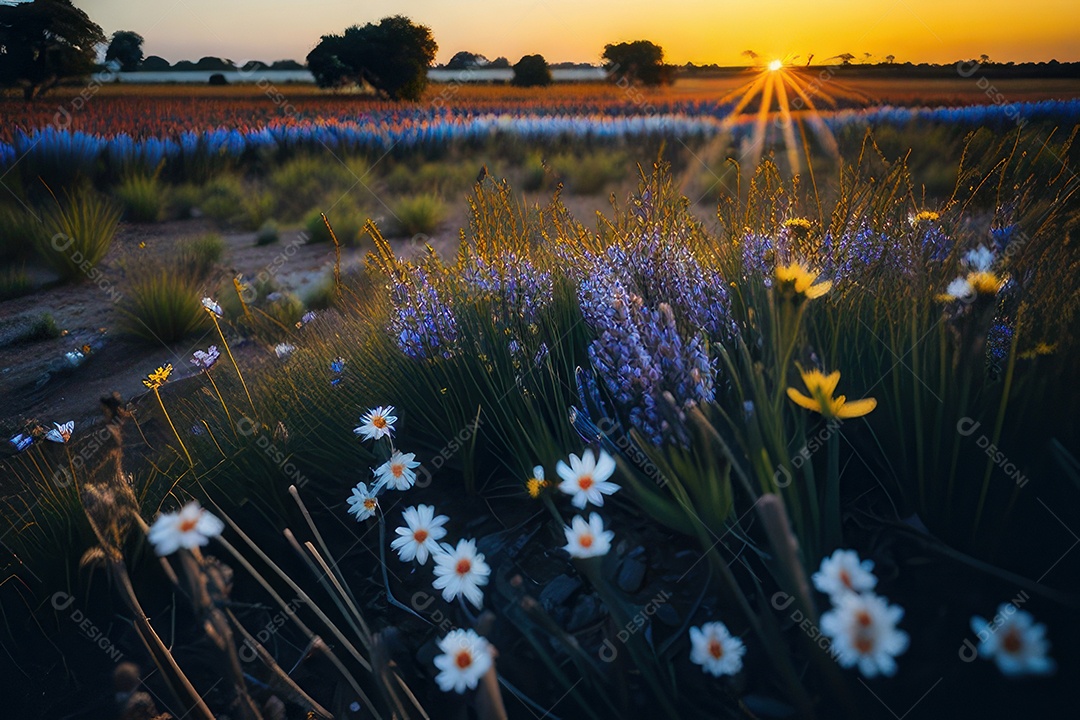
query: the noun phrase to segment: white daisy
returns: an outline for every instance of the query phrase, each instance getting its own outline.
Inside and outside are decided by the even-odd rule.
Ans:
[[[183,507],[179,512],[161,513],[148,531],[148,540],[154,545],[156,553],[160,556],[167,556],[181,548],[190,549],[208,544],[210,538],[220,535],[224,528],[224,524],[220,519],[201,507],[197,501],[192,501]]]
[[[570,527],[564,527],[567,543],[564,549],[574,558],[586,558],[606,555],[610,549],[614,536],[613,532],[605,530],[601,516],[595,512],[590,514],[588,522],[581,516],[573,517]]]
[[[370,410],[360,418],[361,425],[353,430],[356,435],[360,436],[365,440],[376,440],[392,435],[393,425],[398,418],[394,415],[394,406],[379,407]]]
[[[957,277],[947,286],[945,294],[952,298],[961,300],[973,297],[975,290],[969,281],[964,277]]]
[[[488,641],[470,629],[458,629],[452,631],[439,641],[438,645],[443,654],[434,657],[434,664],[440,671],[435,679],[441,690],[448,693],[451,689],[461,694],[467,689],[475,689],[481,677],[492,667],[492,649]]]
[[[972,618],[971,627],[980,639],[978,652],[983,658],[993,659],[1002,673],[1009,676],[1053,674],[1057,664],[1048,656],[1050,645],[1046,637],[1046,628],[1044,624],[1034,622],[1033,615],[1006,602],[999,607],[998,614],[991,623],[978,616]]]
[[[218,317],[222,316],[222,307],[210,297],[203,297],[201,303],[206,311],[212,313]]]
[[[832,648],[840,665],[845,668],[857,665],[864,677],[872,678],[878,675],[892,676],[896,671],[895,657],[905,652],[909,644],[908,634],[896,627],[905,612],[901,607],[888,604],[884,598],[870,593],[860,594],[849,592],[837,598],[833,609],[823,614],[820,623],[821,631],[831,639]]]
[[[570,454],[570,466],[560,460],[556,468],[558,475],[564,480],[558,485],[561,491],[572,496],[571,504],[580,509],[584,509],[589,502],[600,507],[604,502],[603,495],[609,495],[619,490],[620,486],[607,480],[613,473],[616,467],[614,459],[602,449],[597,460],[591,449],[585,449],[581,460],[574,454]]]
[[[691,640],[691,661],[702,666],[703,671],[718,677],[737,674],[742,669],[742,658],[745,653],[745,646],[739,638],[732,635],[722,622],[708,622],[699,627],[691,627],[689,631]]]
[[[376,489],[373,487],[370,491],[365,482],[360,482],[353,488],[351,497],[348,498],[349,512],[356,515],[357,521],[362,521],[374,516],[378,503],[376,496]]]
[[[831,556],[822,559],[819,571],[813,574],[812,579],[814,586],[821,592],[829,595],[834,603],[845,593],[852,592],[857,593],[874,590],[877,580],[872,571],[875,564],[870,560],[860,561],[858,554],[852,550],[837,549]]]
[[[395,449],[390,459],[374,471],[377,482],[376,487],[385,486],[395,490],[406,490],[412,487],[416,479],[416,475],[413,469],[419,467],[420,463],[415,461],[415,453],[409,453],[403,454]]]
[[[993,251],[983,245],[975,249],[969,251],[963,255],[963,261],[973,272],[988,272],[994,263],[995,257]]]
[[[294,345],[287,343],[279,343],[274,348],[276,356],[280,359],[286,358],[294,352],[296,348]]]
[[[462,539],[455,548],[445,543],[441,545],[442,551],[434,554],[435,565],[434,570],[436,577],[433,583],[434,588],[442,591],[443,598],[449,602],[462,595],[478,608],[482,606],[483,594],[480,588],[488,583],[491,568],[484,562],[484,555],[476,552],[475,541]]]
[[[404,509],[403,516],[407,526],[397,528],[395,532],[400,536],[391,543],[391,548],[398,551],[401,560],[407,562],[415,559],[421,565],[425,564],[430,554],[434,554],[440,551],[438,540],[445,536],[446,530],[442,526],[450,519],[444,515],[434,516],[435,510],[433,506],[421,505]]]

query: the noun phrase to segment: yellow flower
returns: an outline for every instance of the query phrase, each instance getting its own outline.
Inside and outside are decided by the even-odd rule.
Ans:
[[[173,370],[173,366],[170,362],[163,367],[158,367],[156,371],[150,374],[147,378],[142,381],[146,387],[153,390],[159,388],[167,381]]]
[[[997,277],[994,273],[987,271],[969,273],[967,277],[967,281],[974,289],[978,294],[995,294],[999,291],[1003,284],[1003,280]]]
[[[775,272],[776,279],[782,286],[794,288],[795,293],[804,295],[808,299],[813,299],[821,296],[828,292],[832,284],[832,280],[826,280],[817,284],[813,284],[820,273],[811,270],[796,260],[788,265],[777,265]]]
[[[936,221],[940,219],[940,213],[933,211],[925,210],[909,216],[909,221],[912,226],[916,226],[922,222],[931,221]]]
[[[803,230],[804,231],[808,231],[812,228],[812,224],[810,220],[803,218],[797,218],[799,217],[789,219],[783,222],[783,227],[787,228]]]
[[[945,292],[934,296],[938,302],[951,302],[957,300],[969,302],[979,295],[996,295],[1005,282],[994,273],[987,271],[970,272],[965,276],[955,278],[948,286]]]
[[[845,396],[832,397],[839,381],[840,371],[834,371],[827,376],[819,370],[805,371],[799,368],[801,378],[810,395],[809,397],[794,388],[787,388],[788,397],[799,406],[819,413],[827,418],[846,419],[863,416],[874,410],[877,404],[876,399],[870,398],[847,402]]]
[[[534,499],[538,498],[543,490],[550,486],[550,482],[544,479],[544,471],[542,466],[536,466],[533,473],[533,477],[527,480],[526,487],[529,496]]]

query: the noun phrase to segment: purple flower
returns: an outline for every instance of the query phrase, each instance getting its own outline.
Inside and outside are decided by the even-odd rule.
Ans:
[[[429,270],[421,265],[411,264],[405,267],[402,278],[392,281],[390,297],[393,307],[388,330],[395,338],[402,351],[411,358],[420,359],[438,356],[449,357],[453,354],[457,340],[457,322],[445,292],[440,292]]]
[[[203,370],[209,370],[216,362],[219,357],[220,353],[215,345],[210,345],[206,351],[198,350],[194,351],[193,355],[190,362],[197,367]]]

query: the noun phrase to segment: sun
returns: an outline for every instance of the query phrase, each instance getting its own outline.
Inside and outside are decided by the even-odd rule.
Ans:
[[[783,61],[779,59],[775,59],[770,61],[767,66],[769,71],[774,72],[781,70],[783,66]]]

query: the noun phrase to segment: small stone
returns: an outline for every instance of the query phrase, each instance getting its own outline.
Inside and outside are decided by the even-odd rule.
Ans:
[[[624,592],[631,593],[637,592],[643,584],[646,570],[645,564],[639,560],[633,557],[627,557],[622,562],[619,569],[617,577],[617,584]]]
[[[554,578],[544,587],[539,596],[540,603],[547,609],[565,604],[572,594],[580,588],[582,584],[580,579],[572,577],[565,573]]]
[[[582,597],[575,606],[570,618],[567,628],[571,633],[593,624],[600,618],[600,603],[594,595],[589,594]]]

